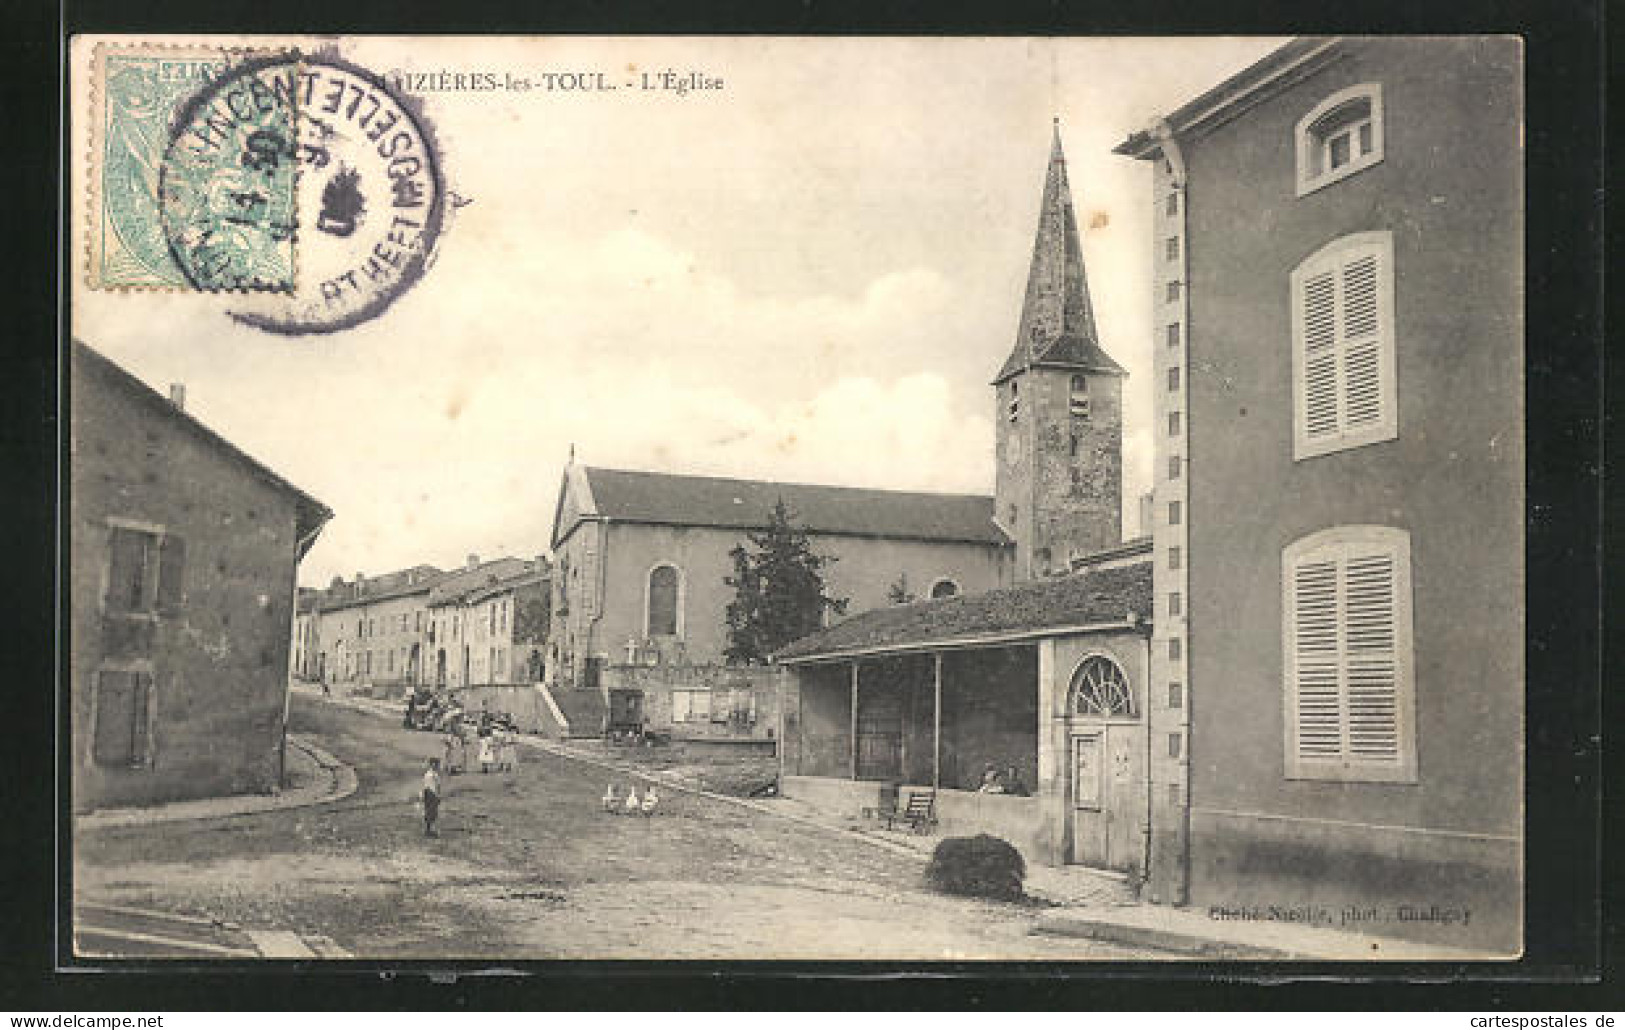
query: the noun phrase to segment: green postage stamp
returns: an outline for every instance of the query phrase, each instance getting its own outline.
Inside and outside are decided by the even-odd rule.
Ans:
[[[92,288],[288,292],[294,288],[297,167],[292,157],[298,139],[292,91],[266,88],[256,76],[245,79],[243,88],[225,91],[214,88],[234,69],[255,59],[253,55],[221,48],[153,44],[96,48],[89,176],[88,278]],[[206,141],[207,160],[197,156]]]

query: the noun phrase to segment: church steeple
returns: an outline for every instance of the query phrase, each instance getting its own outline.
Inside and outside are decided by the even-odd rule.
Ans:
[[[994,384],[998,466],[995,481],[996,518],[1015,543],[1014,577],[1020,580],[1068,570],[1072,559],[1120,543],[1122,405],[1121,388],[1126,372],[1100,348],[1057,124],[1052,145],[1017,342]]]
[[[1100,347],[1088,286],[1059,129],[1056,118],[1025,297],[1015,346],[993,383],[998,384],[1036,364],[1085,372],[1122,375],[1124,371]]]

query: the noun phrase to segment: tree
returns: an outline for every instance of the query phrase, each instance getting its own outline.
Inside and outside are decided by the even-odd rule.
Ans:
[[[723,654],[730,663],[745,664],[761,662],[778,649],[823,627],[825,612],[843,614],[848,600],[827,597],[823,571],[837,559],[813,552],[806,531],[794,525],[795,517],[781,498],[775,504],[768,526],[761,532],[746,533],[752,550],[740,544],[730,552],[735,574],[724,579],[737,593],[725,610],[728,641]]]
[[[906,572],[900,574],[898,578],[888,589],[888,601],[893,604],[908,604],[913,602],[917,599],[915,594],[909,588]]]

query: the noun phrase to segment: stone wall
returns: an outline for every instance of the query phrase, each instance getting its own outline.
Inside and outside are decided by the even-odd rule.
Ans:
[[[670,733],[677,740],[744,741],[776,740],[779,733],[780,685],[786,674],[783,669],[771,666],[737,667],[717,665],[609,665],[604,671],[605,691],[632,690],[641,692],[644,718],[649,729]],[[706,694],[709,698],[710,717],[674,721],[674,691]]]

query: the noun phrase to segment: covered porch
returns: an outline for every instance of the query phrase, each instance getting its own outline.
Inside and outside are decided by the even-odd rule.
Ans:
[[[1055,865],[1077,862],[1134,872],[1144,868],[1148,745],[1143,709],[1148,627],[1134,604],[1135,585],[1143,581],[1149,604],[1149,571],[1130,568],[1080,574],[985,594],[882,609],[863,614],[795,644],[777,658],[787,668],[781,753],[782,793],[839,817],[858,817],[867,810],[885,810],[913,789],[935,790],[938,833],[950,836],[990,833],[1014,844],[1031,863]],[[1116,607],[1116,619],[1100,618],[1105,603]],[[996,772],[991,791],[982,787]]]

